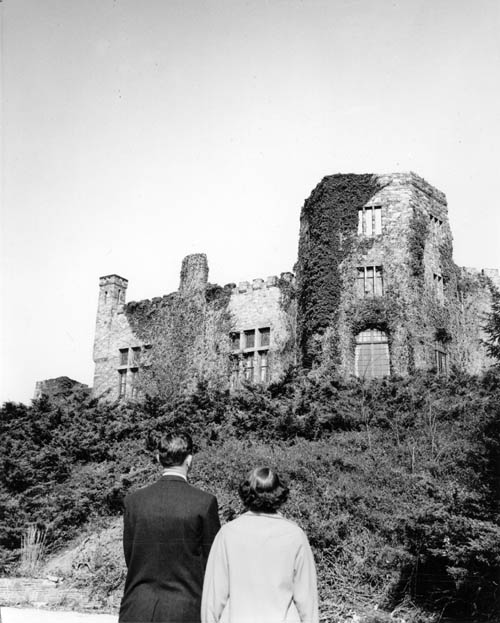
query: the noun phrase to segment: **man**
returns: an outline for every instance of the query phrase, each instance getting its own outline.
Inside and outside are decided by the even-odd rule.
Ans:
[[[125,499],[124,530],[123,541],[127,572],[125,587],[120,610],[119,623],[140,623],[152,621],[166,623],[199,623],[202,588],[206,563],[213,540],[220,527],[217,502],[214,496],[188,484],[187,476],[192,464],[193,445],[191,437],[184,433],[165,435],[159,445],[158,459],[164,469],[162,478],[155,483],[128,495]]]

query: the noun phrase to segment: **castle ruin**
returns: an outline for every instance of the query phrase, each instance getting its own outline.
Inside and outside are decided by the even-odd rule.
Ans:
[[[452,241],[445,195],[412,172],[383,175],[336,174],[323,178],[302,207],[298,255],[295,274],[289,273],[221,287],[208,282],[208,266],[205,254],[188,255],[183,261],[178,291],[150,300],[126,303],[127,280],[117,275],[100,277],[94,349],[94,395],[112,400],[121,398],[138,399],[146,393],[170,393],[183,388],[188,390],[201,380],[220,388],[238,389],[244,382],[265,384],[279,380],[291,366],[368,379],[390,375],[407,376],[420,369],[446,374],[453,368],[476,374],[492,364],[482,343],[485,317],[491,307],[491,287],[500,287],[499,271],[458,268],[452,260]]]

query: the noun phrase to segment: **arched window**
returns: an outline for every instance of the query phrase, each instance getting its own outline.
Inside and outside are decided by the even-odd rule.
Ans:
[[[356,337],[355,360],[355,372],[356,376],[366,379],[379,378],[390,375],[390,364],[388,340],[386,332],[375,329],[368,329],[359,333]]]

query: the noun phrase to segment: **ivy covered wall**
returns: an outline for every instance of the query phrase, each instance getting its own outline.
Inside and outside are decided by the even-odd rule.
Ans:
[[[488,365],[485,352],[480,343],[480,315],[475,312],[489,308],[489,290],[475,278],[466,286],[471,295],[463,295],[464,281],[452,258],[452,239],[444,194],[413,173],[387,175],[335,175],[324,178],[306,201],[302,210],[297,270],[298,290],[297,330],[300,361],[305,368],[322,370],[335,369],[347,377],[355,372],[356,335],[368,328],[379,329],[387,335],[390,352],[391,374],[408,375],[416,369],[433,369],[437,342],[446,349],[449,366],[481,369]],[[357,284],[358,269],[381,267],[383,283],[383,295],[363,295]],[[381,207],[381,231],[370,235],[358,233],[358,209]]]
[[[342,264],[350,255],[357,232],[358,220],[358,208],[366,204],[380,188],[374,175],[339,174],[326,177],[318,184],[302,207],[299,243],[298,260],[296,268],[298,297],[297,302],[297,329],[299,356],[302,367],[309,368],[324,363],[324,356],[329,350],[329,357],[334,361],[339,353],[335,345],[339,335],[335,330],[339,316],[343,282],[341,271]]]
[[[483,345],[486,316],[491,307],[491,285],[498,275],[459,269],[453,261],[451,236],[445,195],[412,172],[386,175],[341,174],[324,177],[302,207],[296,278],[290,273],[222,287],[208,283],[208,266],[205,254],[194,254],[183,259],[179,290],[163,297],[124,304],[128,281],[114,274],[101,278],[94,350],[95,372],[93,395],[117,399],[121,349],[142,348],[140,387],[145,394],[168,396],[192,390],[199,381],[221,388],[227,388],[230,371],[230,333],[270,327],[269,361],[272,381],[280,380],[293,365],[320,373],[337,372],[347,377],[355,373],[356,336],[367,328],[385,332],[389,344],[391,374],[403,376],[435,366],[437,345],[446,351],[448,367],[476,373],[492,364]],[[383,289],[368,295],[359,285],[359,271],[376,268],[382,273]],[[358,230],[360,208],[367,216],[381,215],[379,226],[371,232]]]

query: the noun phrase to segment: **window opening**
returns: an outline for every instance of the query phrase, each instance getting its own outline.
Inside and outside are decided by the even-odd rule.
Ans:
[[[132,352],[131,365],[134,366],[139,366],[140,362],[141,348],[139,347],[134,347],[132,348]]]
[[[239,331],[237,334],[236,332],[230,334],[231,345],[231,349],[234,350],[240,350],[240,335]]]
[[[126,393],[127,374],[127,370],[119,370],[119,397],[124,397]]]
[[[245,331],[245,349],[254,348],[255,346],[255,330],[248,330],[250,331]]]
[[[120,366],[126,366],[128,363],[128,357],[129,349],[127,348],[125,349],[120,349]]]
[[[355,372],[356,376],[365,379],[381,378],[390,375],[390,360],[389,353],[388,338],[386,333],[377,329],[368,329],[361,332],[356,336],[355,359]]]
[[[438,299],[442,301],[444,297],[443,280],[442,276],[438,274],[434,273],[433,276],[433,285]]]
[[[374,236],[382,234],[382,210],[381,206],[366,206],[358,209],[358,235]]]
[[[358,267],[357,272],[357,286],[358,296],[363,297],[383,296],[383,275],[382,266],[366,266],[364,267]]]
[[[435,360],[436,370],[438,374],[443,375],[447,375],[448,373],[447,349],[442,341],[436,341],[435,350]]]
[[[236,389],[240,387],[243,380],[250,382],[265,383],[269,381],[270,373],[269,357],[270,337],[270,327],[261,327],[254,329],[250,329],[240,332],[234,331],[229,334],[231,354],[229,364],[229,379],[231,389]]]

